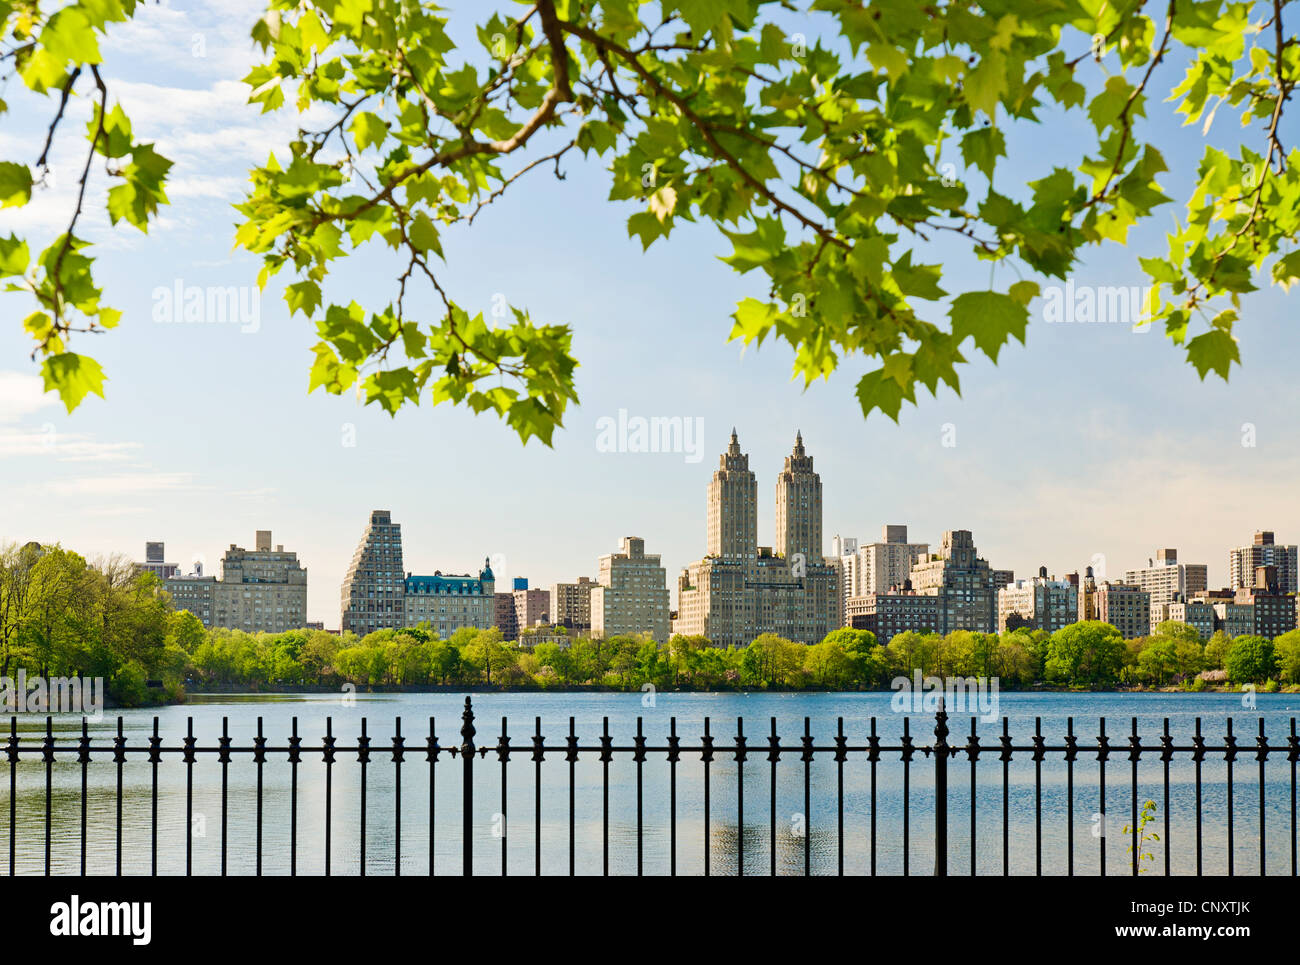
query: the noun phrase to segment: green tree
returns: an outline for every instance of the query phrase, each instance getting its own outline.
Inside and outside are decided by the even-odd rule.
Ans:
[[[1063,627],[1051,635],[1047,648],[1046,671],[1048,678],[1075,686],[1084,685],[1094,688],[1113,686],[1118,678],[1123,661],[1125,642],[1118,630],[1110,624],[1099,621],[1084,621]]]
[[[1230,114],[1256,128],[1232,155],[1234,137],[1206,142],[1188,201],[1165,240],[1139,259],[1153,289],[1146,308],[1199,373],[1226,376],[1239,354],[1233,330],[1241,300],[1264,274],[1284,288],[1299,278],[1300,157],[1285,141],[1284,111],[1300,71],[1288,6],[1213,0],[1110,4],[1088,0],[857,4],[815,0],[666,3],[651,0],[537,1],[513,17],[484,14],[474,42],[458,48],[441,9],[409,0],[349,3],[272,0],[251,34],[265,56],[244,77],[252,104],[319,117],[251,173],[235,241],[264,259],[259,283],[287,269],[286,304],[317,328],[309,387],[358,392],[388,410],[423,399],[498,413],[522,438],[548,441],[576,394],[569,327],[537,323],[519,306],[492,319],[459,302],[438,262],[452,226],[468,228],[492,201],[538,170],[562,175],[571,151],[599,157],[609,170],[611,200],[632,206],[626,228],[647,247],[693,221],[713,224],[726,240],[730,268],[761,275],[733,313],[730,336],[746,343],[785,342],[804,383],[827,377],[849,356],[871,365],[855,386],[861,409],[896,416],[918,389],[959,388],[958,370],[972,349],[995,361],[1010,339],[1024,340],[1038,278],[1064,278],[1092,246],[1118,241],[1169,202],[1160,183],[1168,162],[1141,125],[1151,103],[1171,99],[1178,114],[1220,137]],[[104,385],[100,364],[71,348],[75,333],[114,328],[121,314],[106,304],[80,224],[89,206],[144,231],[165,203],[169,164],[124,113],[101,66],[100,41],[137,13],[138,0],[34,2],[4,6],[4,56],[50,120],[46,136],[0,165],[0,205],[28,205],[68,124],[64,106],[85,97],[95,108],[83,142],[79,194],[63,231],[33,249],[26,237],[0,238],[0,274],[31,295],[33,310],[23,321],[47,383],[71,409]],[[998,177],[1010,138],[1052,114],[1074,112],[1080,133],[1063,163],[1030,175],[1022,189]],[[364,249],[392,262],[392,297],[365,307],[325,283],[335,263]],[[939,238],[958,240],[974,259],[1012,263],[1017,280],[949,293],[965,266],[947,266]],[[1156,65],[1171,60],[1186,69],[1173,91],[1152,87]],[[107,192],[89,175],[103,168]]]
[[[1261,683],[1275,672],[1274,644],[1264,636],[1244,635],[1234,639],[1224,658],[1224,668],[1230,681],[1234,683]]]
[[[1300,629],[1290,631],[1278,637],[1273,641],[1276,666],[1282,681],[1291,684],[1300,684]]]

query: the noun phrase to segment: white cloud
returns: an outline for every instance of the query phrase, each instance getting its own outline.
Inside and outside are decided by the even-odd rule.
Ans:
[[[0,422],[15,422],[49,406],[55,405],[58,401],[56,395],[44,393],[43,381],[38,375],[9,371],[0,371]]]
[[[163,492],[190,491],[198,489],[194,484],[195,474],[188,472],[167,472],[141,471],[89,477],[82,477],[52,482],[49,487],[56,495],[79,496],[110,496],[119,497],[142,496]]]

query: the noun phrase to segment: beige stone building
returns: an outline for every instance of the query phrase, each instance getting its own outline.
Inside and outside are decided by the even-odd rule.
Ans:
[[[486,558],[477,578],[468,574],[447,574],[437,571],[431,576],[407,574],[404,583],[403,611],[404,617],[403,626],[410,627],[425,625],[444,640],[463,627],[485,629],[493,626],[495,614],[495,580],[489,562]]]
[[[591,626],[591,592],[596,584],[588,577],[582,576],[574,583],[555,583],[551,589],[552,624],[582,631],[589,630]]]
[[[1046,567],[1041,567],[1038,576],[1030,580],[1019,580],[1002,587],[997,591],[997,628],[999,632],[1023,626],[1051,633],[1078,620],[1078,588],[1068,580],[1057,580],[1047,576]]]
[[[1126,640],[1149,635],[1150,630],[1151,610],[1150,593],[1138,586],[1105,581],[1097,587],[1096,596],[1098,614],[1097,619],[1116,627]]]
[[[769,631],[802,643],[817,643],[843,622],[836,572],[822,557],[822,485],[799,435],[776,481],[777,547],[758,547],[756,521],[757,482],[734,431],[707,488],[706,557],[684,568],[678,582],[678,616],[673,625],[674,633],[705,636],[716,646],[747,646],[756,637]]]
[[[670,629],[669,610],[669,593],[660,555],[646,555],[644,539],[630,536],[623,538],[620,551],[600,557],[596,584],[590,590],[591,636],[597,640],[619,635],[648,634],[661,643],[667,641]]]
[[[363,636],[378,629],[399,628],[405,625],[404,595],[405,591],[401,525],[392,521],[390,510],[375,510],[370,514],[368,526],[359,543],[341,588],[341,630]]]
[[[997,619],[997,589],[1014,580],[1010,570],[993,570],[986,560],[979,557],[970,530],[945,531],[938,557],[917,563],[911,570],[909,588],[922,595],[939,596],[937,632],[945,634],[958,629],[989,633],[995,632]]]
[[[1275,543],[1274,533],[1270,531],[1255,532],[1253,544],[1229,550],[1229,577],[1231,590],[1257,588],[1255,577],[1260,567],[1276,567],[1277,590],[1284,594],[1297,594],[1297,546]]]
[[[1197,593],[1208,589],[1208,568],[1206,564],[1183,564],[1178,562],[1177,549],[1165,548],[1157,551],[1156,559],[1147,567],[1125,571],[1123,583],[1137,587],[1149,593],[1151,612],[1148,618],[1148,627],[1141,635],[1150,634],[1158,624],[1164,605],[1180,599],[1190,599]]]
[[[295,553],[285,551],[282,545],[272,546],[272,532],[258,530],[255,539],[255,549],[248,550],[232,543],[223,558],[221,578],[174,576],[164,581],[177,609],[189,609],[206,626],[238,629],[253,633],[264,632],[277,633],[306,626],[307,572],[300,564]]]
[[[550,615],[550,592],[543,588],[515,588],[513,595],[515,611],[515,625],[519,631],[544,623],[548,623]]]

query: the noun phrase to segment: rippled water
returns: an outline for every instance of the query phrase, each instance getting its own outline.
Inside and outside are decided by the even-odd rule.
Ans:
[[[838,769],[831,753],[819,753],[809,768],[808,806],[798,751],[780,756],[774,810],[766,745],[774,717],[784,747],[797,747],[806,716],[817,747],[831,746],[840,717],[850,746],[864,746],[873,721],[884,745],[898,745],[906,717],[890,710],[890,694],[661,694],[646,708],[641,694],[475,694],[477,744],[490,752],[475,761],[473,842],[476,874],[500,873],[503,843],[510,874],[532,874],[538,832],[545,874],[568,874],[570,769],[561,750],[548,753],[541,769],[541,809],[538,815],[531,739],[537,716],[548,747],[563,747],[571,716],[582,747],[597,747],[606,716],[615,747],[631,746],[639,721],[650,748],[664,748],[672,719],[685,748],[698,748],[707,717],[716,748],[705,809],[704,766],[697,751],[684,751],[676,772],[677,872],[723,874],[738,872],[738,805],[743,792],[744,872],[766,874],[771,869],[774,837],[777,873],[802,874],[807,845],[815,875],[837,872],[841,842],[846,873],[871,871],[873,811],[876,871],[885,874],[911,874],[933,873],[934,762],[918,751],[906,775],[898,752],[882,752],[874,779],[865,753],[852,753],[843,768],[843,838],[838,833]],[[297,872],[325,872],[327,775],[319,750],[329,720],[340,747],[354,748],[364,718],[372,743],[365,790],[365,867],[368,874],[392,874],[397,860],[398,822],[391,740],[399,716],[408,753],[401,769],[400,864],[403,875],[428,872],[430,844],[430,768],[423,753],[432,715],[441,746],[459,745],[463,696],[453,694],[358,695],[349,707],[336,696],[210,697],[179,707],[122,714],[128,757],[123,767],[122,854],[124,874],[147,874],[151,868],[152,770],[145,755],[155,715],[166,747],[178,747],[191,722],[200,746],[215,746],[225,721],[235,748],[250,748],[260,722],[271,749],[262,774],[262,868],[267,875],[290,872],[291,771],[284,750],[295,717],[304,749],[297,782]],[[1157,744],[1166,717],[1176,745],[1188,744],[1199,715],[1208,744],[1222,743],[1229,717],[1240,747],[1230,799],[1223,752],[1209,753],[1202,767],[1203,870],[1208,874],[1226,874],[1229,802],[1233,812],[1235,874],[1259,873],[1260,788],[1254,741],[1262,718],[1270,744],[1284,746],[1300,708],[1298,695],[1258,695],[1256,708],[1246,709],[1239,694],[1002,694],[1000,707],[1016,744],[1029,744],[1038,717],[1048,746],[1061,745],[1070,715],[1081,744],[1095,743],[1102,716],[1112,748],[1105,793],[1110,836],[1100,837],[1097,752],[1081,751],[1074,768],[1074,871],[1097,875],[1104,842],[1108,874],[1127,874],[1132,767],[1126,750],[1134,716],[1144,744]],[[1044,874],[1067,871],[1067,768],[1060,753],[1049,753],[1041,767],[1041,803],[1036,803],[1035,765],[1029,754],[1019,752],[1009,769],[1007,843],[1011,873],[1034,873],[1039,846]],[[1164,834],[1163,765],[1155,752],[1139,760],[1137,801],[1157,801],[1149,874],[1162,874],[1167,843],[1173,874],[1195,873],[1196,773],[1188,753],[1170,764],[1169,840]],[[1004,833],[1002,767],[995,747],[1002,723],[976,722],[983,746],[975,783],[977,872],[1000,874]],[[356,874],[361,867],[361,767],[354,750],[338,753],[329,788],[331,873]],[[604,863],[604,767],[596,752],[585,751],[572,771],[574,865],[578,874],[599,874]],[[77,873],[81,855],[81,770],[74,744],[62,745],[52,769],[50,853],[54,873]],[[231,875],[256,871],[257,771],[249,753],[237,753],[228,767],[225,807],[226,862]],[[15,872],[39,875],[45,862],[45,767],[38,754],[24,755],[16,770]],[[653,750],[641,768],[641,863],[647,875],[670,870],[670,768],[663,750]],[[210,752],[193,765],[192,867],[195,874],[219,874],[222,854],[222,767]],[[112,875],[116,857],[116,769],[110,752],[97,752],[88,768],[87,872]],[[184,874],[186,866],[186,767],[178,753],[167,753],[158,768],[157,857],[160,874]],[[611,874],[637,871],[637,764],[621,752],[608,767],[608,861]],[[461,870],[462,761],[442,753],[432,782],[434,871],[453,875]],[[1267,872],[1291,873],[1293,770],[1285,752],[1273,752],[1264,769]],[[949,765],[949,873],[971,872],[971,772],[964,750]],[[8,775],[0,776],[0,871],[9,871],[10,793]],[[502,770],[495,749],[504,715],[512,749],[502,806]],[[918,713],[908,723],[920,745],[933,741],[934,716]],[[741,716],[751,755],[740,769],[730,751]],[[90,726],[95,744],[109,745],[118,725],[116,715]],[[56,737],[76,741],[80,718],[55,717]],[[45,719],[25,717],[17,724],[24,741],[42,736]],[[972,719],[953,715],[950,742],[964,745]],[[908,846],[904,848],[904,798],[908,797]],[[1035,806],[1042,806],[1041,840],[1036,834]]]

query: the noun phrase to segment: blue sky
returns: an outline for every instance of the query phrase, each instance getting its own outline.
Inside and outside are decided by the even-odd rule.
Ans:
[[[1027,345],[1006,347],[997,367],[980,360],[962,369],[963,396],[947,390],[903,410],[898,426],[878,414],[864,421],[852,392],[867,362],[847,358],[833,377],[806,390],[790,380],[790,355],[780,344],[746,350],[726,338],[735,301],[762,292],[761,278],[735,275],[716,259],[726,242],[710,227],[685,225],[644,255],[624,227],[631,208],[607,203],[608,179],[597,165],[567,160],[562,183],[539,171],[484,212],[472,229],[445,238],[451,294],[470,309],[488,309],[497,292],[544,320],[573,326],[580,398],[550,448],[520,442],[502,422],[447,407],[412,409],[392,418],[349,397],[305,393],[314,331],[268,288],[255,326],[155,323],[153,291],[174,286],[252,286],[259,263],[231,247],[243,172],[286,138],[298,122],[291,112],[261,118],[237,82],[254,59],[246,34],[261,5],[242,1],[215,12],[179,2],[145,8],[138,22],[114,32],[107,68],[139,134],[147,132],[175,162],[170,207],[148,237],[91,226],[108,301],[126,311],[118,331],[78,343],[108,371],[107,399],[90,398],[72,417],[41,390],[19,320],[29,309],[21,295],[0,295],[9,324],[0,328],[0,539],[58,541],[91,556],[118,551],[139,557],[146,539],[162,539],[178,564],[202,558],[211,572],[228,544],[252,545],[254,529],[268,528],[309,567],[309,616],[337,627],[339,585],[371,508],[387,508],[403,526],[408,570],[465,572],[493,555],[500,575],[529,577],[536,586],[596,573],[596,559],[633,533],[663,557],[671,587],[681,567],[704,552],[705,486],[734,424],[760,483],[760,542],[771,543],[775,476],[799,428],[824,482],[827,550],[833,533],[874,539],[884,523],[908,523],[913,537],[937,544],[944,529],[971,528],[982,556],[1021,575],[1045,565],[1060,576],[1103,554],[1111,576],[1173,545],[1185,560],[1209,563],[1211,584],[1225,582],[1227,552],[1263,527],[1300,542],[1297,502],[1297,351],[1283,292],[1268,289],[1247,298],[1238,328],[1243,365],[1228,384],[1198,377],[1164,335],[1118,324],[1030,325]],[[1141,285],[1135,259],[1145,246],[1164,250],[1163,234],[1188,191],[1201,150],[1200,127],[1183,128],[1155,98],[1150,131],[1173,169],[1163,182],[1174,202],[1122,246],[1091,250],[1073,279],[1076,285]],[[622,409],[632,416],[703,419],[705,455],[600,452],[596,426]],[[1008,192],[1068,161],[1070,135],[1085,122],[1078,111],[1012,134],[998,189]],[[21,230],[46,244],[70,212],[75,152],[56,155],[56,183],[27,209],[0,213],[0,233]],[[325,294],[382,306],[394,292],[393,264],[369,259],[336,269]],[[15,112],[0,129],[0,156],[33,160],[53,102],[13,97]],[[989,270],[952,244],[919,251],[914,261],[945,261],[947,290],[987,287]],[[1239,136],[1235,120],[1220,118],[1210,137],[1221,145]],[[479,16],[453,12],[454,34],[464,37]],[[1168,90],[1180,67],[1157,70],[1155,88]],[[1015,274],[999,266],[993,280],[1003,290]],[[1241,445],[1246,423],[1254,427],[1254,447]]]

